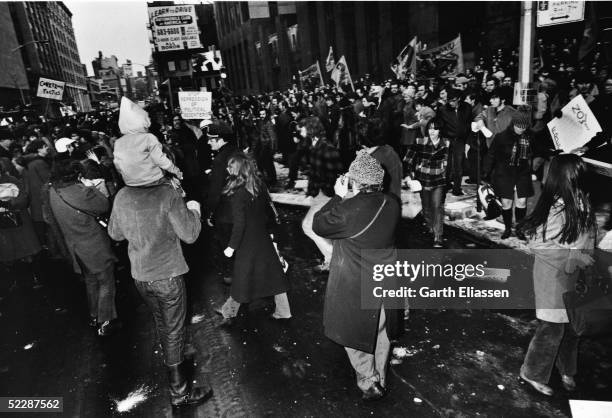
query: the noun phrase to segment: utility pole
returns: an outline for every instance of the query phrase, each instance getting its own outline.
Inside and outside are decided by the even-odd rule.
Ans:
[[[533,105],[535,97],[535,93],[532,82],[533,78],[533,65],[532,60],[535,42],[535,31],[536,13],[533,1],[521,1],[521,8],[520,36],[519,53],[519,58],[518,85],[514,87],[519,89],[519,96],[514,98],[513,104]]]

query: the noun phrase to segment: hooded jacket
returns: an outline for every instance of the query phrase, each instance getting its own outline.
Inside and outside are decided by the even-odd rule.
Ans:
[[[122,96],[119,119],[119,127],[123,136],[114,143],[114,164],[128,186],[142,186],[160,180],[164,175],[162,169],[181,177],[180,171],[162,151],[162,145],[154,135],[147,131],[151,123],[146,111],[126,98]]]

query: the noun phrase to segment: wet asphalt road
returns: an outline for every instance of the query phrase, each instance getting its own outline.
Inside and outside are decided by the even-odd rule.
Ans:
[[[288,278],[291,283],[290,301],[294,319],[288,324],[279,324],[268,319],[272,309],[272,300],[261,300],[243,308],[236,326],[229,330],[219,328],[213,309],[224,301],[227,291],[217,271],[219,261],[210,242],[210,231],[204,230],[198,243],[188,247],[186,253],[192,270],[187,278],[190,306],[189,316],[198,315],[201,321],[191,325],[188,352],[195,356],[200,372],[199,381],[209,380],[215,392],[213,398],[202,406],[180,410],[175,416],[198,417],[266,417],[390,416],[447,417],[487,416],[498,417],[569,416],[568,396],[557,383],[558,376],[553,375],[552,386],[559,391],[553,398],[546,398],[529,390],[517,380],[517,373],[535,324],[533,311],[412,311],[406,325],[406,332],[397,344],[408,348],[409,357],[391,367],[388,397],[376,403],[364,405],[354,384],[353,374],[343,349],[325,338],[322,327],[322,313],[326,276],[314,274],[311,269],[318,263],[316,246],[301,233],[300,222],[305,210],[281,207],[283,219],[279,240],[281,251],[291,266]],[[86,323],[87,313],[84,285],[61,265],[49,262],[43,288],[33,290],[22,272],[18,275],[19,286],[0,302],[0,396],[64,396],[64,417],[135,416],[157,417],[172,416],[166,386],[166,376],[151,317],[129,278],[129,269],[119,270],[117,304],[123,327],[114,337],[100,339]],[[581,388],[572,398],[612,401],[612,345],[610,340],[585,340],[581,346],[577,382]],[[431,240],[418,221],[402,221],[399,238],[400,248],[427,248]],[[446,229],[447,247],[491,248],[487,242],[477,242],[462,232]],[[117,412],[115,403],[137,388],[144,388],[146,400],[123,415]]]

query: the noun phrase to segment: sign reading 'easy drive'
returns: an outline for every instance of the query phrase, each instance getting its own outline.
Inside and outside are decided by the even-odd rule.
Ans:
[[[65,83],[63,82],[45,78],[40,77],[38,84],[37,95],[39,97],[58,100],[62,100],[64,89]]]

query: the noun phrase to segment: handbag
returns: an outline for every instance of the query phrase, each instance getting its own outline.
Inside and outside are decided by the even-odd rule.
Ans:
[[[483,185],[478,188],[478,197],[481,203],[483,208],[485,208],[486,215],[485,220],[489,220],[494,219],[498,217],[502,214],[501,202],[499,198],[495,195],[493,188],[489,185]]]
[[[597,259],[594,264],[585,268],[580,270],[575,289],[564,293],[563,298],[570,324],[577,335],[590,337],[604,335],[612,333],[612,294],[609,275],[607,271],[603,272],[603,268],[597,268]],[[599,250],[596,249],[595,254],[596,257]],[[607,267],[603,265],[599,267]]]

